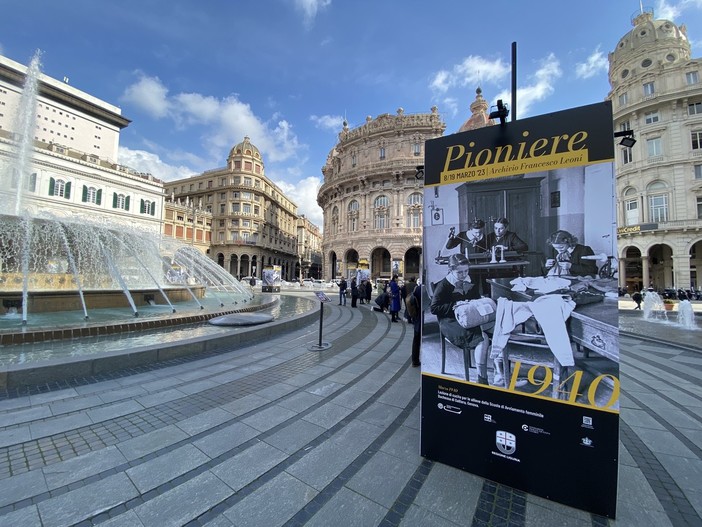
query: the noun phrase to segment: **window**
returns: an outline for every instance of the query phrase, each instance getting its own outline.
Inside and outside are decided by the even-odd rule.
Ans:
[[[252,192],[248,191],[245,191],[241,193],[241,195],[242,199],[249,200],[251,200],[253,195]]]
[[[691,134],[691,145],[693,150],[695,150],[702,149],[702,131],[692,131]]]
[[[628,92],[623,92],[625,93],[620,94],[618,99],[619,101],[619,105],[620,107],[625,106],[628,104]]]
[[[639,223],[639,218],[638,199],[632,199],[625,202],[625,218],[627,226],[635,225]]]
[[[146,214],[150,215],[155,216],[155,202],[153,202],[149,200],[143,200],[142,198],[141,202],[140,211],[142,214]]]
[[[622,164],[624,165],[632,162],[633,160],[633,153],[632,148],[622,148],[621,150],[621,154]]]
[[[128,211],[129,207],[130,197],[123,194],[113,193],[113,208],[121,209]]]
[[[697,205],[697,217],[698,219],[702,219],[702,197],[698,196],[696,199]]]
[[[247,203],[245,203],[242,205],[243,211],[243,213],[247,214],[251,214],[251,204]]]
[[[667,187],[662,181],[655,181],[648,185],[647,189],[649,208],[649,221],[656,222],[664,222],[668,221],[668,200]]]
[[[654,222],[667,222],[667,195],[657,195],[655,196],[649,196],[650,219]]]
[[[410,206],[416,205],[420,205],[421,206],[423,201],[421,193],[416,192],[409,195],[408,198],[407,204]]]
[[[357,158],[356,154],[352,154],[352,167],[356,167],[357,162]]]
[[[250,177],[244,177],[243,181],[243,185],[249,187],[253,186],[252,185],[252,178]]]
[[[387,207],[389,206],[389,200],[387,196],[383,195],[381,195],[376,198],[374,202],[374,208]]]
[[[235,213],[239,213],[241,209],[240,207],[240,203],[232,203],[232,212]]]
[[[414,143],[413,146],[413,152],[414,156],[420,156],[421,154],[421,144],[419,143]]]
[[[94,187],[90,187],[83,185],[83,192],[82,201],[87,203],[91,203],[95,204],[100,205],[101,190],[100,191]]]
[[[654,157],[662,155],[662,145],[660,136],[655,138],[647,139],[647,145],[648,157]]]
[[[353,200],[349,203],[348,210],[349,212],[358,211],[359,209],[359,203],[357,200]]]
[[[220,214],[224,214],[226,210],[226,204],[222,203],[219,207],[219,212]]]
[[[693,85],[698,83],[699,81],[699,76],[697,71],[693,71],[691,72],[687,72],[686,75],[686,81],[688,85]]]
[[[385,147],[381,146],[379,150],[379,158],[380,160],[384,160],[386,156],[386,154]]]
[[[694,175],[695,179],[702,179],[702,165],[695,165],[694,168]]]
[[[643,84],[643,93],[646,98],[655,94],[655,89],[654,82],[648,82]]]
[[[50,180],[49,191],[49,195],[53,196],[62,197],[66,199],[70,199],[71,189],[71,182],[67,182],[61,179],[54,179],[53,176]]]
[[[645,113],[645,123],[647,124],[651,124],[655,123],[659,121],[659,114],[657,110],[656,111],[648,112]]]
[[[697,102],[688,105],[688,115],[698,115],[702,114],[702,102]]]

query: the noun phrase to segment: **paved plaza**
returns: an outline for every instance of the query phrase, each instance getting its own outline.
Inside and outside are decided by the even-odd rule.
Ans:
[[[326,308],[323,340],[332,346],[320,352],[311,349],[319,338],[316,322],[228,351],[81,380],[60,388],[38,387],[23,394],[0,395],[0,523],[1,527],[85,525],[122,526],[396,526],[702,526],[702,358],[696,330],[682,330],[670,324],[645,321],[627,305],[622,307],[621,368],[622,396],[618,514],[616,522],[542,499],[419,456],[420,371],[409,363],[413,328],[365,305],[355,308],[333,304]]]

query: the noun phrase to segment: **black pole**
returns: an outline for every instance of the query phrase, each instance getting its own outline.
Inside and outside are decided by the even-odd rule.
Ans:
[[[320,312],[319,333],[319,346],[321,349],[323,345],[322,342],[323,319],[323,317],[324,303],[320,301]]]
[[[517,42],[512,42],[511,50],[512,54],[511,75],[511,121],[514,122],[517,118]]]

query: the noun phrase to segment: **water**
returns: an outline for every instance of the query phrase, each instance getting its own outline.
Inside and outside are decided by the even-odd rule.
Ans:
[[[692,329],[696,328],[695,317],[691,302],[688,300],[684,300],[679,303],[678,308],[678,324],[686,329]]]
[[[643,301],[643,318],[647,320],[668,320],[667,313],[665,310],[663,300],[657,292],[649,291],[645,293]]]
[[[175,311],[169,296],[176,289],[187,290],[194,302],[199,302],[193,291],[204,287],[208,298],[217,298],[220,306],[245,304],[253,299],[253,292],[202,253],[177,241],[137,227],[119,224],[113,218],[75,215],[70,218],[56,217],[44,203],[39,203],[28,189],[32,170],[33,130],[35,125],[41,53],[37,52],[29,65],[15,124],[16,147],[10,162],[0,167],[0,296],[10,319],[21,312],[21,325],[31,325],[30,319],[49,309],[52,293],[67,293],[66,302],[79,304],[84,319],[93,318],[86,295],[120,292],[130,307],[120,311],[119,318],[140,317],[147,306],[137,305],[133,292],[150,290]],[[66,322],[73,323],[74,313],[66,314]]]
[[[83,338],[79,340],[56,341],[0,347],[0,367],[5,366],[71,358],[128,350],[135,351],[142,347],[170,343],[201,336],[214,337],[246,330],[246,327],[224,327],[211,325],[205,322],[183,326],[97,337]],[[290,318],[318,308],[319,302],[312,298],[281,295],[278,302],[271,306],[256,312],[272,314],[276,319]]]

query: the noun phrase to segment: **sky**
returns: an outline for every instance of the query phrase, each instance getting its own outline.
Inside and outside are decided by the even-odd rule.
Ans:
[[[492,106],[499,99],[510,102],[512,41],[517,45],[517,118],[535,116],[602,101],[609,94],[608,54],[631,28],[631,19],[642,8],[639,0],[494,0],[485,3],[466,0],[168,0],[65,0],[57,1],[0,0],[0,54],[25,65],[41,49],[43,73],[57,79],[67,77],[70,85],[121,108],[122,115],[132,122],[120,135],[119,163],[168,182],[225,166],[229,151],[246,136],[262,151],[266,175],[297,204],[299,212],[321,227],[324,219],[315,199],[323,178],[321,171],[346,119],[351,128],[362,125],[366,119],[403,108],[406,114],[427,113],[435,104],[447,126],[445,134],[455,133],[469,115],[477,86]],[[653,9],[655,17],[686,25],[695,57],[702,57],[702,0],[653,0],[642,5]]]

